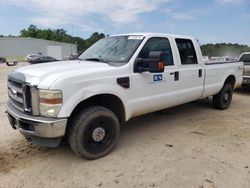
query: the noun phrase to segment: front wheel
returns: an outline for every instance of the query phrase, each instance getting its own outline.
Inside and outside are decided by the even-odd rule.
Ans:
[[[114,147],[119,137],[120,127],[118,119],[114,113],[108,109],[100,106],[93,106],[85,109],[78,114],[69,125],[69,138],[68,136],[70,146],[73,151],[77,154],[85,158],[90,159],[96,159],[104,156],[108,154]]]
[[[231,84],[225,84],[221,90],[217,95],[213,96],[213,105],[215,108],[223,110],[228,108],[230,106],[233,94],[233,88]]]

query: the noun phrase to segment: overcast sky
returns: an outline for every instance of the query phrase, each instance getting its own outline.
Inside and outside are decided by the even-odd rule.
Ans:
[[[169,33],[195,36],[201,43],[230,42],[250,45],[250,0],[208,0],[204,1],[200,0],[87,0],[8,0],[0,0],[0,34],[7,35],[19,35],[20,30],[26,28],[32,23],[40,28],[61,28],[66,29],[68,33],[85,38],[96,31],[111,35],[114,34],[132,32],[152,32]]]

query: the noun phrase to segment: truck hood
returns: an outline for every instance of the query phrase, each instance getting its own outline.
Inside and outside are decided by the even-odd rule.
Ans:
[[[25,77],[25,81],[31,84],[32,85],[37,85],[43,82],[43,88],[46,86],[47,88],[55,81],[61,77],[72,73],[89,74],[99,72],[110,69],[114,69],[115,68],[105,63],[100,62],[86,61],[79,61],[75,60],[73,61],[62,61],[49,63],[45,63],[34,65],[29,65],[18,69],[14,72],[22,73]],[[46,83],[45,85],[44,83],[45,81]]]

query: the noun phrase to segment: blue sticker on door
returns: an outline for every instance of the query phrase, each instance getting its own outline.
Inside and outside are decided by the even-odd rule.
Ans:
[[[162,74],[156,74],[158,75],[153,75],[153,79],[154,83],[156,81],[162,81],[163,77]]]

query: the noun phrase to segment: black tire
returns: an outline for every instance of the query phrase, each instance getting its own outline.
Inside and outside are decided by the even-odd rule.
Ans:
[[[18,62],[16,61],[14,61],[11,63],[7,61],[6,60],[6,65],[9,66],[16,66]]]
[[[233,86],[230,84],[226,83],[218,94],[213,96],[213,104],[214,108],[220,109],[222,110],[226,109],[230,106],[233,94]]]
[[[83,110],[77,115],[73,119],[73,121],[69,125],[69,133],[68,138],[71,149],[78,155],[85,158],[90,159],[95,159],[100,158],[108,154],[113,149],[117,142],[119,137],[120,131],[120,127],[119,122],[117,116],[113,112],[106,108],[99,106],[91,106]]]

